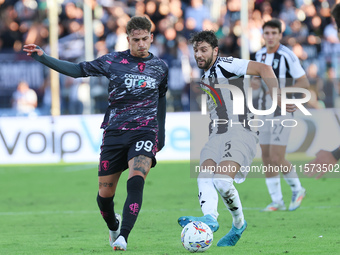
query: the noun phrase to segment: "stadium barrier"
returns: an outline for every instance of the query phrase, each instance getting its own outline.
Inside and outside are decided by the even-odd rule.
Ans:
[[[0,117],[0,164],[41,163],[72,162],[98,162],[103,131],[100,127],[104,115],[71,115],[54,117],[50,116],[22,117]],[[189,113],[168,113],[166,123],[166,145],[162,151],[156,156],[158,160],[190,159],[190,145]]]
[[[102,137],[102,131],[100,127],[103,115],[74,115],[54,117],[48,116],[24,117],[0,117],[0,164],[43,163],[72,162],[98,162]],[[294,115],[298,125],[292,128],[287,150],[289,153],[298,152],[304,152],[309,155],[314,155],[320,148],[331,150],[340,144],[340,109],[324,109],[320,110],[311,110],[312,116],[306,116],[298,112]],[[199,126],[190,126],[190,119],[201,117],[199,112],[195,113],[168,113],[166,121],[166,144],[162,151],[157,154],[157,160],[186,160],[198,158],[200,149],[206,141],[203,134],[208,132],[208,118],[204,119]],[[195,147],[190,149],[190,139],[195,139]],[[260,157],[260,148],[256,157]]]

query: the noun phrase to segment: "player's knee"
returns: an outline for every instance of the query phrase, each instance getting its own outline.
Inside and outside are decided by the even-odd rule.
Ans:
[[[271,162],[271,157],[268,155],[264,155],[263,153],[262,158],[263,162],[271,163],[269,162]]]
[[[100,183],[100,185],[98,194],[102,197],[106,198],[111,197],[114,195],[114,189],[113,191],[111,187],[103,186],[102,187]],[[103,184],[106,185],[106,183]]]
[[[234,189],[233,180],[230,176],[221,174],[215,174],[213,181],[215,187],[218,192],[224,197],[228,196],[233,190]]]
[[[280,155],[274,154],[270,156],[272,157],[271,158],[270,161],[272,165],[277,166],[281,165],[283,163],[284,157],[283,159]]]

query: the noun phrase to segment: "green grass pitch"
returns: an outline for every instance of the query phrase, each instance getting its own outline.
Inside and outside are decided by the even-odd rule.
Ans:
[[[180,239],[181,228],[177,222],[178,217],[186,215],[201,216],[197,195],[196,179],[190,177],[189,168],[190,162],[159,162],[156,168],[152,169],[146,181],[143,204],[138,220],[129,238],[128,248],[127,252],[114,252],[108,244],[108,230],[97,208],[96,200],[97,190],[97,164],[68,164],[0,166],[0,255],[16,254],[20,255],[29,254],[53,254],[57,255],[72,254],[190,254],[182,246]],[[248,178],[244,183],[235,185],[239,192],[248,226],[241,239],[235,247],[217,247],[216,242],[230,230],[232,220],[230,214],[225,208],[221,200],[219,204],[219,218],[220,228],[214,235],[214,241],[207,254],[338,254],[340,245],[339,233],[340,229],[340,191],[339,178],[325,178],[318,180],[307,178],[300,179],[308,194],[299,209],[294,212],[281,212],[267,213],[259,212],[271,201],[263,178]],[[126,194],[126,172],[121,178],[115,199],[116,212],[121,213]],[[286,206],[292,195],[288,186],[283,179],[281,183]],[[309,159],[296,157],[291,160],[296,164],[301,164]],[[260,164],[260,160],[255,160],[253,164]]]

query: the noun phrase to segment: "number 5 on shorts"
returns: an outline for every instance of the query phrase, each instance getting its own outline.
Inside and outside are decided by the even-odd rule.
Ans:
[[[148,152],[150,152],[152,150],[153,144],[150,140],[146,140],[148,141],[139,141],[136,143],[136,147],[135,151],[141,151],[139,150],[143,149]]]

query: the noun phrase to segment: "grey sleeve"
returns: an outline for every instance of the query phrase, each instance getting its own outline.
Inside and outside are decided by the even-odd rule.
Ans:
[[[59,60],[45,54],[45,52],[42,56],[38,56],[38,54],[33,52],[32,57],[33,58],[39,62],[54,70],[65,75],[70,76],[74,78],[83,77],[85,77],[79,64],[72,63],[67,61]]]

